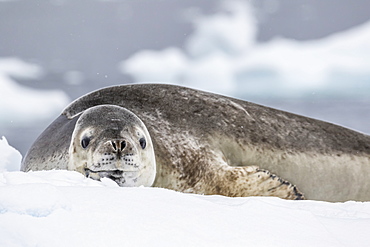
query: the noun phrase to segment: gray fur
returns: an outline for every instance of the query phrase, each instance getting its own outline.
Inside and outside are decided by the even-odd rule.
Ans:
[[[230,196],[269,195],[292,199],[303,198],[293,183],[304,193],[306,198],[327,201],[370,200],[370,137],[366,135],[329,123],[289,113],[244,101],[214,94],[177,86],[154,84],[137,84],[105,88],[86,95],[71,103],[55,121],[43,132],[30,149],[23,162],[22,170],[67,169],[68,151],[76,122],[83,111],[97,105],[118,105],[131,111],[139,117],[148,129],[153,142],[157,167],[155,186],[189,192],[209,194],[220,194]]]

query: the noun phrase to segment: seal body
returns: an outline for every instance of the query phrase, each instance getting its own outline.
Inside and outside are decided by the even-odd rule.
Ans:
[[[23,161],[21,170],[26,171],[33,170],[64,169],[75,170],[93,178],[109,177],[122,186],[155,186],[186,192],[205,194],[217,194],[229,196],[276,196],[288,199],[303,199],[302,191],[306,199],[333,201],[360,200],[370,200],[370,137],[343,127],[240,100],[197,90],[172,85],[150,84],[136,84],[108,87],[88,94],[72,102],[54,122],[42,133],[32,146]]]

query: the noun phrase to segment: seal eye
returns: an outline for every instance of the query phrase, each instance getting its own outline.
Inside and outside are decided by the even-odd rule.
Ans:
[[[87,148],[88,144],[89,146],[90,138],[88,137],[84,137],[81,142],[81,145],[84,149]]]
[[[144,148],[145,150],[146,145],[146,141],[145,138],[140,138],[139,142],[143,150]]]

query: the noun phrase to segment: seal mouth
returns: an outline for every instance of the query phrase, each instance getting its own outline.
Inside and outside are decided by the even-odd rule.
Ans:
[[[85,168],[85,177],[100,181],[101,178],[108,178],[116,182],[119,186],[123,186],[124,185],[126,181],[126,177],[132,177],[139,171],[137,170],[126,170],[128,171],[122,170],[106,170],[94,171],[87,168]]]

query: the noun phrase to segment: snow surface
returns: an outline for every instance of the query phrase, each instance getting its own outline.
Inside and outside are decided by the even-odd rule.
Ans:
[[[231,198],[220,196],[209,196],[188,194],[157,188],[119,188],[113,181],[106,179],[100,182],[89,179],[77,172],[56,170],[24,173],[17,171],[10,172],[5,169],[20,166],[19,152],[9,146],[4,138],[0,142],[0,154],[7,154],[0,157],[0,234],[0,246],[36,246],[40,247],[59,246],[255,246],[295,246],[370,246],[370,202],[358,202],[332,203],[316,201],[290,201],[277,198],[258,197],[240,198]]]
[[[0,140],[0,172],[9,171],[19,171],[20,169],[20,165],[22,157],[22,156],[18,150],[9,145],[5,137],[3,136]]]
[[[207,16],[196,16],[191,19],[194,25],[195,30],[188,38],[184,49],[173,47],[167,48],[161,51],[145,50],[138,52],[120,64],[121,71],[132,76],[137,81],[159,81],[175,83],[229,95],[239,95],[243,96],[254,95],[295,97],[315,93],[320,93],[332,95],[356,95],[369,96],[370,92],[370,43],[370,21],[362,25],[318,40],[304,41],[299,41],[283,38],[277,38],[265,43],[257,43],[256,38],[257,29],[253,9],[247,1],[224,1],[218,14]]]
[[[42,91],[25,87],[18,84],[13,78],[28,79],[35,79],[40,78],[43,74],[42,68],[34,64],[27,63],[17,58],[0,58],[0,127],[7,126],[27,125],[38,121],[47,120],[60,113],[63,108],[67,105],[70,100],[64,92],[57,90],[44,90]]]

